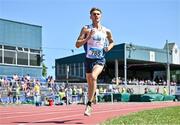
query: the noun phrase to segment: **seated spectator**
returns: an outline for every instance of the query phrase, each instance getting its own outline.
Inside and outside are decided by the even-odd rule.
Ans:
[[[168,95],[167,90],[167,88],[165,86],[163,89],[163,95]]]

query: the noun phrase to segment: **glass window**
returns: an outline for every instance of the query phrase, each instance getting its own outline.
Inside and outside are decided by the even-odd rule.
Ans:
[[[56,70],[58,75],[60,74],[60,65],[58,63],[57,66]]]
[[[66,65],[64,63],[62,69],[63,70],[62,73],[62,75],[66,75]]]
[[[22,47],[18,47],[19,52],[20,51],[23,51],[23,48]]]
[[[4,46],[4,49],[11,50],[16,50],[16,47],[10,46]]]
[[[16,52],[14,51],[6,51],[5,49],[4,54],[4,63],[11,64],[16,64]]]
[[[83,63],[80,63],[80,76],[83,77]]]
[[[2,63],[2,50],[0,48],[0,63]]]
[[[65,68],[63,64],[62,63],[61,67],[60,71],[61,69],[61,75],[64,75],[65,73]]]
[[[28,53],[22,52],[18,52],[17,55],[17,64],[20,65],[28,65]]]
[[[30,52],[36,53],[40,53],[40,50],[30,49]]]
[[[31,52],[30,57],[30,65],[35,66],[40,66],[40,61],[41,63],[40,59],[41,61],[40,56],[39,54],[32,54]]]
[[[79,70],[80,72],[79,67],[79,63],[76,63],[75,66],[76,72],[76,76],[80,76],[80,73]]]
[[[71,75],[74,76],[74,64],[72,64],[70,65],[71,69],[70,67],[71,71]]]
[[[28,48],[23,48],[25,49],[23,50],[28,52]]]

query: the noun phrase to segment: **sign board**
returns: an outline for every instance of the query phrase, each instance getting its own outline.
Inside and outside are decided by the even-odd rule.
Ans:
[[[150,61],[155,61],[155,52],[151,51],[150,51],[149,55],[150,59]]]
[[[180,86],[176,86],[176,90],[175,88],[176,92],[175,90],[175,95],[180,95]]]

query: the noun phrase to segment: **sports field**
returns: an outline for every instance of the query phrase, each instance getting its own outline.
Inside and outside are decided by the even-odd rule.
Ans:
[[[104,125],[137,125],[180,125],[180,119],[179,121],[180,111],[180,106],[174,106],[172,107],[165,107],[157,109],[146,110],[138,112],[135,112],[125,116],[120,116],[106,121],[101,124]]]
[[[79,105],[75,104],[66,106],[67,105],[61,106],[43,106],[37,107],[33,105],[26,105],[12,106],[14,105],[8,106],[0,106],[0,124],[5,125],[47,125],[68,124],[99,124],[105,121],[113,118],[119,116],[123,116],[128,114],[134,112],[142,111],[148,109],[155,109],[164,107],[179,106],[180,106],[180,102],[130,102],[132,103],[126,102],[119,102],[117,103],[101,103],[94,105],[93,106],[93,111],[92,116],[88,117],[83,115],[83,114],[85,107],[84,105]]]

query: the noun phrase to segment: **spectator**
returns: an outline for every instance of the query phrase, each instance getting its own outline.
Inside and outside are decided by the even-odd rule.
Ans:
[[[40,106],[40,84],[38,80],[37,80],[35,85],[34,88],[34,102],[36,106]]]
[[[121,92],[122,94],[126,93],[126,89],[123,87]]]
[[[8,85],[8,90],[7,94],[8,98],[8,103],[11,103],[12,93],[12,88],[9,86]]]
[[[167,90],[167,88],[165,86],[163,89],[163,95],[168,95]]]

